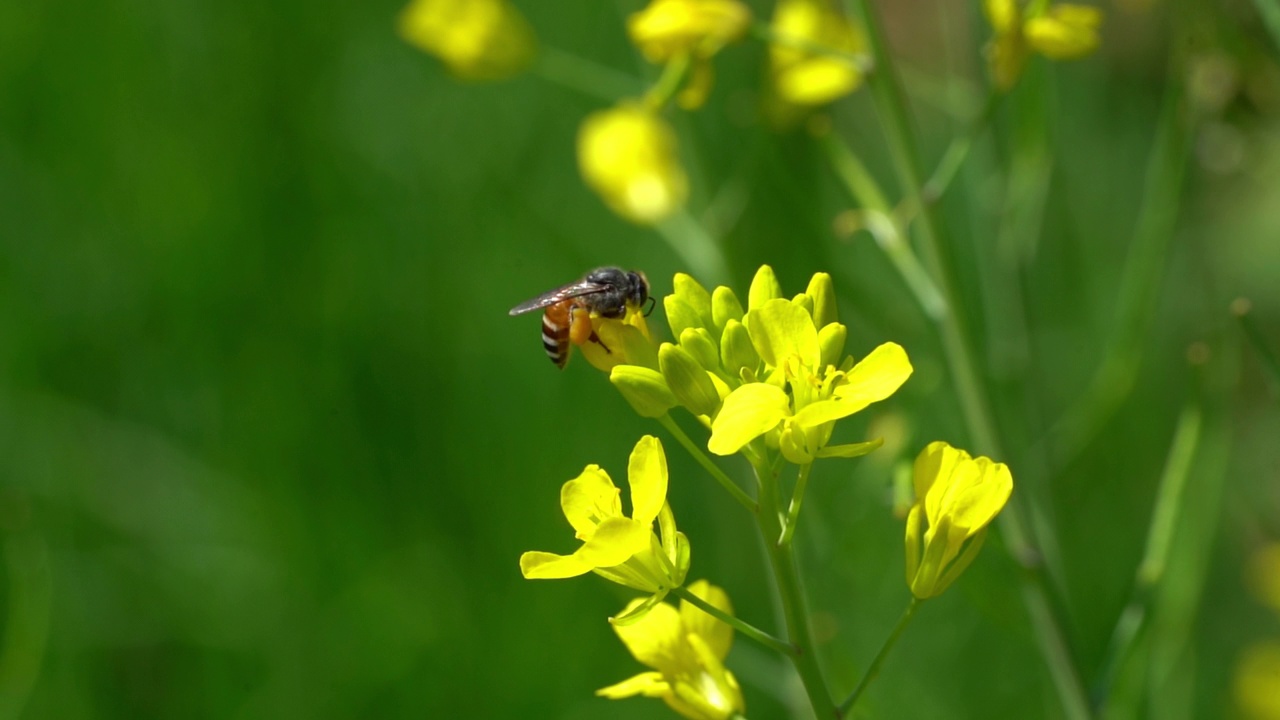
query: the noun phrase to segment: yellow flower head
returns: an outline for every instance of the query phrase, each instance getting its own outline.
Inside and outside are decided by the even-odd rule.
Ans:
[[[732,628],[683,600],[678,611],[670,604],[660,603],[632,624],[614,624],[617,634],[638,661],[653,669],[598,691],[598,695],[614,699],[639,695],[661,698],[680,715],[693,720],[725,720],[744,711],[744,703],[737,680],[722,664],[732,644]],[[723,590],[702,579],[689,586],[690,592],[722,611],[733,614],[729,598]],[[634,600],[623,614],[631,614],[643,600]]]
[[[599,317],[591,317],[594,332],[599,341],[588,342],[580,346],[583,355],[594,367],[606,373],[620,365],[631,365],[656,369],[658,365],[656,348],[652,340],[644,312],[639,308],[628,308],[626,315],[619,319]]]
[[[687,178],[679,162],[675,132],[656,112],[639,105],[625,104],[589,115],[580,128],[577,145],[580,170],[587,184],[600,195],[609,207],[624,218],[640,224],[653,224],[667,217],[683,206],[687,195]]]
[[[925,599],[940,595],[966,569],[976,556],[985,538],[987,526],[1005,505],[1013,490],[1013,481],[1007,466],[984,457],[972,458],[965,451],[954,448],[941,440],[927,446],[916,459],[914,470],[915,503],[908,514],[906,533],[906,579],[915,597]]]
[[[583,545],[570,556],[536,551],[523,553],[520,560],[522,574],[528,579],[559,579],[594,572],[612,581],[652,594],[651,602],[656,604],[671,588],[681,585],[689,564],[689,545],[683,534],[676,531],[674,519],[666,502],[668,475],[665,454],[657,437],[645,436],[636,445],[631,455],[628,470],[632,504],[631,518],[623,514],[619,491],[605,471],[596,465],[588,465],[578,477],[566,483],[561,490],[561,504],[564,513]],[[659,523],[661,538],[654,530],[654,521]]]
[[[681,53],[705,58],[713,55],[726,45],[739,39],[744,35],[751,22],[751,11],[738,0],[652,0],[645,9],[630,16],[627,25],[628,33],[632,41],[651,63],[665,63]]]
[[[508,77],[524,70],[536,52],[536,38],[524,18],[505,0],[413,0],[399,16],[399,32],[405,40],[442,60],[457,77],[469,80],[493,80]]]
[[[819,53],[805,46],[821,46],[852,55],[866,55],[866,43],[861,31],[825,0],[779,0],[771,24],[772,32],[777,39],[770,46],[770,72],[774,97],[784,106],[810,108],[825,105],[856,90],[863,81],[865,65],[845,56]]]
[[[1233,680],[1233,693],[1236,702],[1246,720],[1280,720],[1280,642],[1265,641],[1250,646],[1243,652],[1237,664]]]
[[[802,465],[820,457],[855,457],[878,447],[880,442],[828,447],[834,423],[894,394],[913,371],[904,349],[894,343],[884,343],[858,362],[847,356],[840,360],[847,331],[835,318],[835,302],[830,277],[824,273],[815,274],[808,291],[789,300],[780,297],[781,291],[771,269],[765,266],[758,272],[749,295],[749,308],[742,322],[760,363],[755,368],[739,370],[743,381],[727,395],[712,422],[709,449],[720,456],[734,453],[762,435],[770,445],[779,447],[786,460]]]
[[[1093,52],[1099,45],[1098,29],[1102,16],[1098,9],[1088,6],[1063,3],[1036,10],[1027,15],[1017,0],[984,0],[985,13],[995,33],[987,48],[988,61],[995,85],[1002,90],[1009,90],[1020,76],[1030,54],[1034,51],[1054,60],[1066,60],[1080,58]]]

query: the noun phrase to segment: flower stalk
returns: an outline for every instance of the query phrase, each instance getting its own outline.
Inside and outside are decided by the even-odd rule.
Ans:
[[[672,589],[672,594],[691,604],[720,621],[726,623],[745,636],[759,643],[767,648],[793,658],[798,652],[796,647],[781,640],[712,605],[683,587]]]
[[[914,617],[922,601],[913,596],[909,603],[888,637],[877,653],[853,691],[838,707],[838,712],[840,717],[847,715],[870,683],[877,677],[884,661]]]

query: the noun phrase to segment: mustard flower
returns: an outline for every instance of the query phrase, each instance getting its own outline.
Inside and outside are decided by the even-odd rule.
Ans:
[[[651,594],[648,604],[656,604],[672,588],[682,584],[689,565],[689,547],[686,537],[676,530],[674,519],[666,500],[668,477],[666,458],[660,440],[646,435],[636,445],[630,457],[628,475],[632,505],[631,518],[623,514],[619,491],[605,471],[596,465],[588,465],[578,477],[567,482],[561,489],[561,505],[566,518],[584,544],[570,556],[536,551],[524,553],[520,559],[521,573],[528,579],[554,579],[574,577],[591,571],[614,582]],[[654,529],[655,520],[660,527],[661,536]]]
[[[440,59],[457,77],[468,80],[497,80],[516,74],[529,65],[536,51],[536,40],[532,30],[518,11],[505,0],[413,0],[402,12],[399,19],[399,32],[405,40]]]
[[[1098,29],[1102,16],[1099,10],[1090,6],[1062,3],[1045,7],[1045,3],[1035,3],[1030,14],[1025,13],[1018,0],[985,0],[984,5],[986,15],[994,30],[994,36],[987,48],[988,60],[995,84],[1000,90],[1008,90],[1016,83],[1032,50],[1054,60],[1067,60],[1083,57],[1093,52],[1099,45]]]
[[[779,39],[770,44],[769,55],[771,84],[774,97],[784,107],[812,108],[825,105],[856,90],[863,82],[865,65],[846,56],[817,52],[804,46],[809,45],[821,46],[850,55],[865,56],[867,51],[866,42],[862,32],[826,0],[779,0],[771,24],[772,33]]]
[[[1280,643],[1273,641],[1265,641],[1249,646],[1242,654],[1235,669],[1232,686],[1236,703],[1246,720],[1280,720]]]
[[[656,348],[651,336],[643,310],[629,307],[626,315],[619,319],[599,317],[591,317],[593,331],[600,342],[588,342],[580,346],[583,356],[596,368],[606,373],[620,365],[630,365],[656,369],[658,365]]]
[[[855,457],[878,447],[879,442],[827,447],[836,422],[892,395],[913,372],[905,351],[898,344],[885,342],[856,364],[851,356],[840,361],[847,329],[835,320],[835,303],[829,275],[815,274],[809,291],[789,300],[779,297],[782,293],[770,268],[764,266],[753,281],[744,325],[760,364],[754,371],[748,368],[741,373],[745,381],[728,394],[712,422],[708,450],[719,455],[733,454],[761,435],[791,463],[806,464],[819,457]]]
[[[732,628],[685,601],[681,601],[679,610],[667,603],[660,603],[633,624],[614,624],[615,631],[636,660],[653,669],[597,691],[598,695],[614,699],[636,696],[657,697],[682,716],[695,720],[725,720],[744,711],[743,699],[736,677],[722,665],[732,643]],[[728,596],[722,589],[702,580],[690,584],[689,591],[715,607],[729,614],[733,612]],[[623,614],[633,613],[642,600],[634,600]]]
[[[686,174],[679,162],[675,132],[656,112],[638,104],[623,104],[588,116],[580,128],[577,145],[580,170],[587,184],[619,215],[637,224],[653,224],[667,217],[684,205],[688,190]]]
[[[985,538],[987,526],[1007,503],[1013,488],[1012,477],[1007,466],[984,457],[971,458],[969,454],[939,440],[928,445],[916,459],[914,467],[915,502],[908,514],[906,532],[906,580],[915,598],[926,599],[939,595],[964,571],[977,555]]]
[[[686,60],[691,63],[690,78],[678,99],[683,108],[692,109],[701,106],[710,90],[713,74],[710,58],[726,45],[741,38],[751,24],[751,11],[738,0],[652,0],[648,6],[628,19],[628,32],[632,41],[650,62],[659,63]]]

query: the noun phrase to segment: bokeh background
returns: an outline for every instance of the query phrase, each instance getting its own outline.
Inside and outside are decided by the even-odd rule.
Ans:
[[[598,700],[592,691],[640,671],[605,623],[630,596],[598,578],[532,583],[518,575],[520,552],[574,546],[558,507],[558,486],[592,462],[623,478],[628,450],[644,432],[664,437],[672,463],[671,503],[694,548],[693,574],[727,587],[741,616],[768,629],[779,627],[753,525],[657,426],[636,417],[603,376],[579,360],[560,373],[544,359],[536,316],[507,317],[511,305],[605,263],[646,270],[660,296],[685,265],[662,234],[615,218],[578,178],[573,142],[580,119],[608,102],[531,72],[500,84],[466,85],[394,34],[400,3],[0,0],[0,670],[0,718],[671,717],[657,700]],[[1019,493],[1035,500],[1075,663],[1091,689],[1106,675],[1117,618],[1135,596],[1148,621],[1109,706],[1114,717],[1244,717],[1231,691],[1241,651],[1280,632],[1280,616],[1249,592],[1251,556],[1280,537],[1280,414],[1267,367],[1228,306],[1247,296],[1258,337],[1280,348],[1280,70],[1274,38],[1251,2],[1107,3],[1101,52],[1072,64],[1034,60],[942,202],[956,280]],[[833,273],[855,355],[890,339],[905,345],[918,370],[900,394],[851,423],[850,437],[885,434],[888,446],[865,460],[818,466],[798,541],[832,685],[849,689],[908,601],[891,480],[895,464],[934,439],[969,442],[934,332],[869,235],[848,225],[850,202],[815,140],[802,128],[778,133],[759,119],[766,46],[750,38],[717,57],[717,83],[706,109],[673,116],[694,187],[689,216],[708,226],[727,263],[722,278],[741,290],[764,262],[796,293],[815,270]],[[924,607],[860,708],[878,717],[1056,717],[1060,713],[1018,590],[1018,571],[996,535],[961,583]],[[980,48],[989,35],[976,2],[881,2],[930,167],[980,107],[986,84]],[[623,22],[641,0],[518,2],[544,44],[642,82],[656,76],[627,42]],[[1154,591],[1133,594],[1159,488],[1180,422],[1191,441],[1168,567]],[[787,717],[796,692],[785,664],[740,638],[728,662],[744,683],[750,717]],[[865,90],[831,107],[831,123],[897,196],[874,106]]]

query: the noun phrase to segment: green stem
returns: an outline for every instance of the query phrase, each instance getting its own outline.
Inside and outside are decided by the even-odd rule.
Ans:
[[[925,260],[950,309],[936,324],[966,422],[977,452],[1001,457],[995,426],[969,350],[944,262],[946,245],[936,205],[922,202],[918,152],[908,113],[878,12],[870,0],[845,0],[852,10],[860,11],[873,53],[877,70],[869,79],[895,168],[911,202],[921,208],[920,234],[923,241]],[[1090,717],[1088,699],[1071,657],[1064,632],[1052,614],[1038,552],[1025,525],[1019,496],[1015,495],[999,519],[1005,544],[1012,557],[1024,568],[1022,588],[1041,650],[1059,693],[1066,716],[1072,720]]]
[[[655,226],[662,238],[677,256],[681,259],[691,272],[705,282],[712,284],[726,284],[729,280],[729,271],[724,255],[715,239],[687,210],[682,208]]]
[[[784,46],[816,55],[829,57],[842,60],[864,73],[869,72],[871,68],[870,57],[864,53],[855,53],[835,48],[815,42],[807,38],[799,37],[777,32],[769,24],[762,21],[756,21],[751,25],[750,32],[756,38],[766,43]]]
[[[1182,411],[1161,478],[1143,557],[1138,569],[1130,599],[1114,628],[1095,695],[1100,702],[1105,702],[1147,622],[1154,589],[1163,581],[1170,555],[1174,531],[1183,512],[1188,478],[1201,435],[1202,414],[1198,405],[1191,404]]]
[[[695,606],[710,615],[732,627],[745,636],[763,645],[768,648],[790,657],[795,657],[798,651],[796,647],[781,640],[712,605],[683,587],[672,588],[671,593]]]
[[[790,545],[792,541],[801,506],[808,482],[812,463],[808,463],[800,466],[796,484],[789,507],[786,521],[781,535],[776,542],[780,545]]]
[[[1231,305],[1232,314],[1236,317],[1246,339],[1261,362],[1267,381],[1268,385],[1273,397],[1280,398],[1280,362],[1260,329],[1251,314],[1252,306],[1251,302],[1245,298],[1237,298]]]
[[[643,102],[656,112],[661,111],[671,100],[676,94],[687,78],[692,66],[691,55],[686,52],[676,55],[665,64],[657,82],[645,94]]]
[[[613,104],[623,98],[637,95],[641,89],[640,80],[576,55],[552,47],[542,46],[531,71],[535,74],[550,82],[600,100]]]
[[[783,608],[783,613],[790,643],[796,651],[791,657],[817,718],[836,717],[836,711],[817,656],[806,604],[792,546],[778,544],[772,539],[780,538],[782,532],[777,491],[778,481],[776,473],[764,464],[755,463],[754,468],[762,488],[760,511],[756,517],[765,544]]]
[[[837,175],[849,192],[868,215],[864,226],[872,235],[904,281],[927,317],[937,321],[947,314],[946,301],[905,238],[900,224],[894,217],[884,192],[857,156],[839,134],[828,131],[820,140]]]
[[[922,188],[922,200],[927,203],[936,203],[945,193],[978,138],[987,127],[996,110],[1003,95],[992,88],[980,113],[970,124],[965,132],[952,140],[935,170]]]
[[[39,676],[48,642],[52,586],[48,546],[42,535],[29,527],[21,529],[0,528],[0,541],[3,545],[3,559],[7,577],[8,603],[3,644],[0,648],[0,718],[18,718],[23,716],[23,709]]]
[[[845,716],[851,709],[869,684],[878,674],[881,666],[890,651],[897,642],[913,618],[919,606],[921,601],[913,596],[909,604],[852,693],[839,705],[839,713],[841,717]]]
[[[660,423],[690,454],[722,487],[752,514],[757,514],[760,506],[751,498],[700,449],[668,414],[658,418]]]

